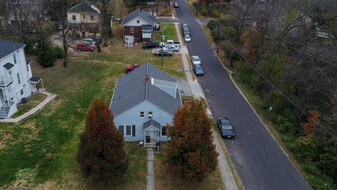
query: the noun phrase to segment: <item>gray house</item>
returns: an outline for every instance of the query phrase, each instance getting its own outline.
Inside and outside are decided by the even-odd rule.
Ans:
[[[152,145],[157,141],[166,141],[169,139],[166,135],[166,124],[172,124],[172,120],[175,113],[182,104],[179,88],[177,80],[171,77],[156,67],[149,63],[146,63],[138,68],[122,77],[117,81],[113,96],[111,101],[110,108],[114,116],[115,125],[124,135],[124,139],[127,141],[139,141],[144,140],[145,145]]]

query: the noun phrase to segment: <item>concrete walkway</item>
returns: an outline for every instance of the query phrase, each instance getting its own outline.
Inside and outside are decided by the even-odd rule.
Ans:
[[[219,140],[215,134],[214,130],[212,128],[212,136],[214,140],[214,144],[216,145],[216,150],[219,154],[218,159],[218,166],[220,170],[222,178],[226,188],[226,190],[237,190],[237,187],[233,176],[229,166],[227,160],[221,147],[220,144]],[[194,98],[198,98],[202,97],[202,98],[206,99],[202,89],[197,80],[193,80],[190,67],[187,58],[189,55],[187,47],[183,45],[183,42],[178,23],[175,23],[175,27],[177,32],[179,41],[181,45],[180,52],[181,52],[184,68],[188,81],[188,83],[192,92]],[[212,118],[211,112],[207,109],[207,114]]]
[[[43,101],[35,107],[30,110],[27,112],[23,114],[18,117],[14,118],[0,119],[0,122],[12,123],[16,123],[33,115],[39,111],[53,100],[57,95],[50,93],[44,90],[40,90],[40,93],[45,95],[47,96],[44,101]]]
[[[147,190],[154,190],[154,153],[153,148],[147,148]]]

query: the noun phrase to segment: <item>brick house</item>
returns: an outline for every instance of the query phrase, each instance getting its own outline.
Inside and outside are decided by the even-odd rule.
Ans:
[[[139,8],[127,15],[123,20],[122,27],[123,25],[123,36],[124,40],[127,39],[134,39],[135,42],[142,41],[147,42],[153,39],[154,35],[153,31],[155,26],[156,18],[156,17]]]

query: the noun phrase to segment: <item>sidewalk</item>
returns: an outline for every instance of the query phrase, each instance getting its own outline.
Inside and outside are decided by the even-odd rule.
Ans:
[[[147,161],[148,159],[147,164],[147,190],[154,190],[154,153],[153,148],[147,148]]]
[[[55,94],[50,93],[44,90],[40,90],[40,93],[45,95],[47,96],[46,99],[39,104],[38,105],[27,112],[15,118],[0,119],[0,122],[12,123],[16,123],[33,115],[39,111],[53,100],[57,95]]]
[[[235,181],[228,164],[225,156],[220,145],[220,144],[219,140],[215,134],[214,130],[212,128],[212,136],[214,140],[214,144],[216,145],[216,150],[219,154],[218,159],[218,164],[224,184],[225,184],[226,190],[237,190],[237,187]],[[181,45],[180,51],[181,51],[182,58],[185,72],[188,80],[188,83],[191,89],[194,98],[198,98],[202,97],[202,98],[206,99],[202,89],[197,80],[193,80],[190,67],[189,66],[187,59],[188,54],[188,50],[186,46],[183,45],[183,41],[180,32],[178,23],[175,23],[175,27],[178,35],[178,39]],[[207,114],[212,118],[211,112],[207,109]]]

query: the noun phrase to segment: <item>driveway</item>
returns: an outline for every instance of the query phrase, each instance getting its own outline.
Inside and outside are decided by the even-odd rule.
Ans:
[[[295,190],[310,189],[306,182],[288,159],[255,113],[242,96],[224,70],[218,58],[205,36],[199,24],[194,17],[185,1],[181,0],[177,0],[180,6],[176,10],[180,23],[187,23],[191,32],[192,42],[187,43],[190,55],[199,55],[202,61],[204,71],[205,75],[197,78],[204,91],[213,116],[215,118],[223,116],[230,118],[236,130],[237,136],[232,140],[225,140],[225,144],[228,150],[235,167],[239,174],[246,188],[250,190]]]

